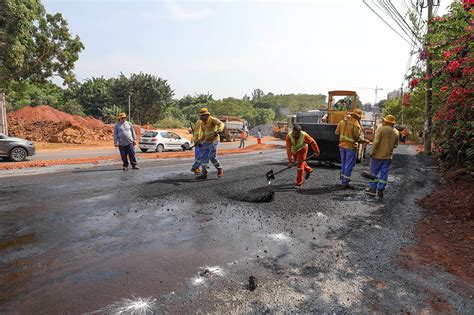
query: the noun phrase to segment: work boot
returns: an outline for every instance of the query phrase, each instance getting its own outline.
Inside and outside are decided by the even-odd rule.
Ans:
[[[366,188],[365,191],[365,193],[372,196],[376,196],[376,191],[371,189],[372,188]]]
[[[128,167],[123,167],[123,171],[128,171]]]
[[[134,165],[133,167],[132,165],[132,169],[137,170],[141,169],[140,168],[138,165]]]
[[[379,198],[383,198],[384,194],[384,191],[383,190],[379,190],[377,191],[377,195]]]
[[[305,180],[309,179],[310,176],[312,172],[309,172],[305,173]]]
[[[345,183],[347,184],[342,184],[342,188],[344,189],[348,189],[353,190],[356,188],[354,186],[349,184],[350,183]]]
[[[294,188],[297,189],[301,189],[303,185],[301,184],[297,185],[299,184],[295,184]]]
[[[217,175],[219,179],[220,178],[224,177],[224,172],[223,168],[219,168],[218,171]]]
[[[202,174],[196,177],[197,180],[206,180],[207,178],[207,174],[202,173]]]
[[[196,175],[197,175],[201,174],[201,170],[198,168],[192,168],[191,171],[192,172]]]

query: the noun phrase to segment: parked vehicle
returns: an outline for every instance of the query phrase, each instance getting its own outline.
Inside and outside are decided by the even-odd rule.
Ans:
[[[240,132],[243,128],[245,130],[244,131],[248,132],[248,125],[246,120],[231,116],[219,116],[215,117],[217,118],[223,122],[225,126],[223,131],[220,135],[220,140],[223,141],[229,141],[227,142],[235,141],[239,138]]]
[[[27,156],[31,156],[35,154],[35,148],[34,144],[30,141],[23,139],[14,137],[10,137],[6,135],[0,133],[0,157],[4,158],[8,158],[14,162],[19,162],[25,160]]]
[[[373,143],[375,136],[376,125],[375,120],[368,120],[362,119],[361,122],[361,124],[364,130],[364,137]]]
[[[187,150],[191,145],[189,140],[180,136],[176,133],[170,131],[164,130],[151,130],[144,133],[141,138],[139,143],[139,147],[142,152],[152,151],[159,152],[167,151],[172,150]]]

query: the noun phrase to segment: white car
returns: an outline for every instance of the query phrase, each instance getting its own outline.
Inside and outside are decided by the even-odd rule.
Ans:
[[[165,130],[151,130],[147,131],[143,134],[139,143],[139,147],[142,152],[153,151],[157,152],[161,152],[169,150],[187,150],[191,145],[189,140],[180,136],[173,132]]]

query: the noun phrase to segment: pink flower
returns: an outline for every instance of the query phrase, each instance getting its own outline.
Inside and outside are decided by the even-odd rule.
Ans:
[[[446,86],[442,86],[441,89],[441,91],[446,92],[444,91],[448,90],[448,87]]]
[[[413,79],[409,82],[410,89],[412,90],[419,84],[420,80],[421,79],[415,78]]]
[[[409,92],[405,94],[402,101],[402,106],[407,107],[408,107],[410,102],[410,98],[411,94]]]
[[[451,72],[455,72],[458,68],[459,70],[459,66],[460,66],[458,62],[456,61],[451,62],[448,66],[448,70]]]
[[[451,52],[447,51],[445,51],[444,53],[443,51],[443,56],[444,56],[447,61],[451,55]]]

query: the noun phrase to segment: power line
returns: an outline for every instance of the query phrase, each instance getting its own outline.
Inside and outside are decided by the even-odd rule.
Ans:
[[[399,36],[406,42],[411,45],[413,44],[413,40],[406,39],[405,37],[398,32],[384,19],[367,3],[366,4],[366,0],[363,0],[363,3],[372,11],[389,27]]]

